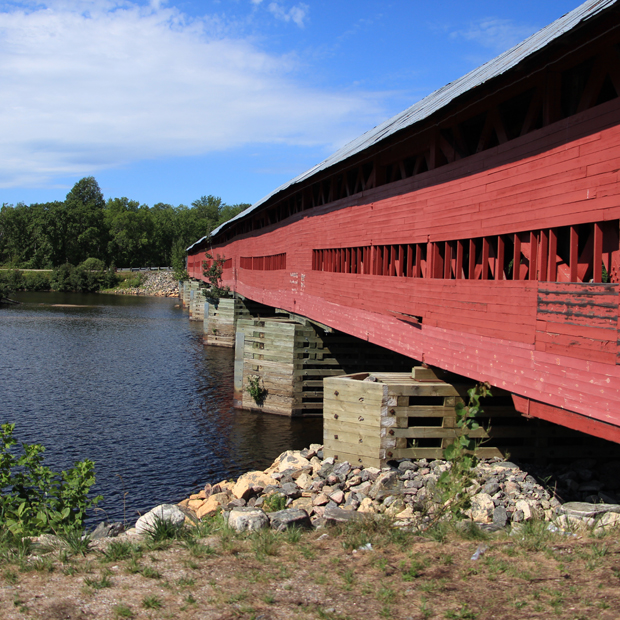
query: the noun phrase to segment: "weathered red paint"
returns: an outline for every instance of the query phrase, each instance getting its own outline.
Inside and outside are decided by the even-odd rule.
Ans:
[[[619,290],[620,252],[617,229],[620,216],[620,99],[617,98],[481,152],[428,171],[291,215],[278,223],[240,235],[227,242],[216,239],[211,251],[232,260],[232,269],[224,271],[224,283],[253,300],[299,314],[432,365],[509,390],[527,404],[527,414],[620,442]],[[241,269],[239,258],[281,255],[285,253],[285,269]],[[187,257],[190,276],[202,278],[203,248]],[[569,226],[567,263],[560,260],[558,230]],[[593,226],[590,240],[580,248],[579,225]],[[613,283],[602,285],[602,259]],[[512,258],[514,268],[509,280],[505,266]]]

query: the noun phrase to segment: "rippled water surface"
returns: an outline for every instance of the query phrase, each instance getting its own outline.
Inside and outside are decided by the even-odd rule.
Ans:
[[[43,444],[47,447],[46,464],[57,470],[71,466],[77,460],[89,458],[96,462],[97,490],[105,499],[100,505],[111,519],[123,519],[123,495],[128,519],[160,503],[178,501],[204,484],[240,474],[249,469],[266,467],[280,452],[322,441],[321,419],[295,420],[278,416],[258,415],[232,408],[233,350],[202,346],[202,324],[190,322],[176,299],[45,293],[25,293],[12,296],[23,305],[0,309],[0,422],[15,422],[18,441]]]

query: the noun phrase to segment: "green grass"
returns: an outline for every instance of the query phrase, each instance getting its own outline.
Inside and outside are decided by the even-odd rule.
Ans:
[[[146,609],[160,609],[163,605],[162,600],[158,597],[154,595],[145,596],[142,600],[142,607]]]

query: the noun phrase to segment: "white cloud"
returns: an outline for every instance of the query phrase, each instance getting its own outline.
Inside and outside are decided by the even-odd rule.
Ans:
[[[80,175],[142,159],[199,155],[254,143],[280,143],[335,148],[377,122],[382,113],[376,96],[360,94],[339,94],[301,86],[295,79],[295,63],[289,58],[263,52],[249,41],[221,34],[227,30],[216,18],[192,19],[159,1],[141,5],[126,1],[59,0],[45,5],[1,5],[0,19],[0,187],[46,185],[59,175]]]
[[[540,27],[523,24],[516,24],[512,20],[489,17],[483,19],[476,23],[472,23],[465,29],[452,32],[450,36],[453,38],[457,38],[461,37],[467,40],[474,41],[499,53],[503,52],[517,44],[538,30]]]
[[[284,8],[279,2],[270,2],[268,9],[276,18],[286,22],[292,21],[293,23],[302,28],[304,27],[304,21],[308,15],[309,9],[308,5],[301,3],[288,9]]]

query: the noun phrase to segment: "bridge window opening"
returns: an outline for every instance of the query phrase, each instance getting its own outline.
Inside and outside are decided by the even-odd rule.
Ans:
[[[446,279],[581,282],[617,282],[620,278],[620,221],[591,223],[525,232],[437,242],[410,244],[396,244],[313,250],[312,269],[316,271],[411,278],[428,277]]]
[[[443,417],[444,416],[440,415],[435,417],[408,417],[408,427],[443,427]]]
[[[240,268],[250,270],[279,270],[286,269],[286,253],[273,255],[256,257],[240,257]]]

